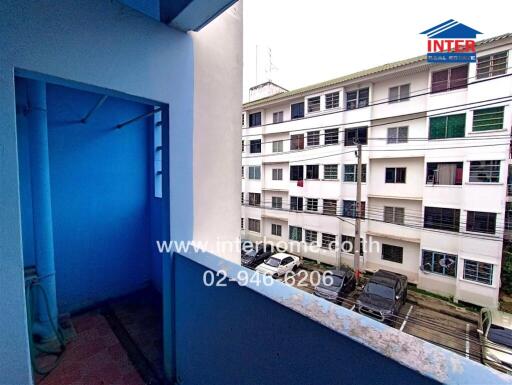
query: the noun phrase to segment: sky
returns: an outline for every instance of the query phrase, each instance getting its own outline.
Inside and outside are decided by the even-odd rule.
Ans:
[[[425,54],[427,45],[426,37],[419,33],[449,19],[454,19],[483,33],[477,39],[483,39],[512,31],[512,0],[465,1],[455,0],[436,0],[422,1],[406,0],[369,1],[355,0],[244,0],[244,36],[243,71],[244,102],[248,100],[248,88],[269,79],[286,89],[290,90],[390,62]],[[272,71],[269,71],[269,50],[271,50]]]

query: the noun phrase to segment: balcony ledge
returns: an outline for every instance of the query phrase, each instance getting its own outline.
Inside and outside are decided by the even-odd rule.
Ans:
[[[383,238],[387,238],[402,241],[419,244],[421,243],[421,239],[420,238],[416,238],[399,236],[391,234],[375,232],[371,231],[366,231],[366,234],[372,236]],[[399,226],[401,225],[396,225]]]

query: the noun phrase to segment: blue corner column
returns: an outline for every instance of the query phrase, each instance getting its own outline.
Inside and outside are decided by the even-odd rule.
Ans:
[[[37,297],[38,321],[32,330],[46,340],[57,338],[49,322],[56,324],[58,314],[56,296],[55,266],[50,181],[50,166],[49,157],[46,94],[46,82],[27,79],[28,113],[29,144],[30,154],[32,204],[33,208],[34,243],[36,266],[41,288],[45,291],[46,297],[40,290]]]

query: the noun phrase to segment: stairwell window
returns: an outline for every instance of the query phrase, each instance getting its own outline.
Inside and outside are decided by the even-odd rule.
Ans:
[[[352,91],[346,93],[346,109],[349,110],[368,106],[369,102],[369,88],[363,88],[358,90]]]
[[[277,140],[279,141],[273,141],[272,144],[272,149],[273,153],[283,152],[283,141],[281,140]]]
[[[357,169],[358,165],[356,164],[345,164],[344,167],[344,182],[357,182]],[[361,181],[362,183],[366,183],[366,164],[362,164],[362,170],[361,172],[362,176]]]
[[[273,112],[273,124],[283,122],[283,111]]]
[[[466,227],[466,231],[470,232],[474,232],[490,234],[495,234],[496,228],[496,213],[470,211],[469,211],[467,213]]]
[[[282,236],[282,226],[277,224],[271,224],[271,234],[277,236]]]
[[[315,198],[307,198],[306,201],[306,207],[307,211],[311,211],[315,212],[318,211],[318,203],[319,199]]]
[[[455,67],[439,71],[433,72],[432,77],[431,93],[443,92],[450,90],[465,88],[467,87],[468,73],[468,65],[462,65],[464,66]]]
[[[302,211],[303,209],[303,198],[301,197],[291,196],[290,199],[290,210],[293,211]]]
[[[505,51],[497,53],[480,57],[477,58],[477,79],[479,79],[491,77],[506,74],[507,70],[508,51]]]
[[[256,113],[249,114],[249,127],[261,126],[261,112],[258,112]]]
[[[491,108],[481,109],[473,111],[473,131],[478,131],[499,130],[504,128],[504,107],[493,107]]]
[[[294,165],[290,166],[290,180],[295,181],[303,180],[304,178],[303,171],[304,173],[304,167],[301,165]]]
[[[248,227],[249,231],[260,233],[260,220],[255,219],[251,218],[248,218]]]
[[[282,180],[283,178],[283,169],[272,169],[272,180]]]
[[[399,127],[389,127],[387,130],[387,143],[390,144],[407,143],[408,141],[408,126],[403,126]]]
[[[456,277],[457,263],[457,255],[427,250],[422,250],[422,268],[424,272],[434,273],[446,276]]]
[[[259,193],[249,193],[249,205],[252,206],[260,206],[261,200],[261,194]]]
[[[402,85],[389,88],[389,95],[388,102],[391,103],[405,101],[409,100],[410,96],[410,84],[406,84]]]
[[[281,209],[282,207],[282,197],[277,197],[273,196],[272,199],[272,208],[277,209]]]
[[[486,161],[471,161],[470,163],[469,182],[488,183],[499,183],[500,175],[500,160],[488,160]]]
[[[261,139],[256,139],[258,140],[251,140],[250,143],[250,153],[261,153]]]
[[[314,180],[318,180],[319,178],[319,165],[306,165],[306,179]]]
[[[261,166],[249,166],[249,179],[252,180],[260,180],[261,176]]]
[[[355,241],[355,237],[351,236],[343,235],[341,237],[341,250],[346,253],[353,254],[354,254],[355,250],[354,249]],[[363,241],[361,238],[360,245],[360,255],[364,255],[363,245]]]
[[[326,109],[331,109],[340,107],[339,106],[339,92],[335,92],[331,93],[327,93],[325,96]]]
[[[463,162],[427,162],[427,168],[426,183],[436,185],[462,185],[463,173]]]
[[[323,199],[323,214],[328,215],[337,215],[337,201],[335,200],[327,199]]]
[[[329,180],[337,180],[338,178],[338,165],[336,164],[333,164],[329,165],[324,165],[324,179]]]
[[[440,117],[431,117],[429,121],[429,139],[437,139],[454,138],[465,137],[465,130],[466,114],[455,114],[457,115],[452,115]]]
[[[310,113],[320,111],[320,96],[315,96],[317,97],[312,97],[307,99],[308,109],[308,113]]]
[[[391,168],[386,168],[385,171],[385,183],[406,183],[406,168],[402,167],[393,167]]]
[[[358,142],[359,143],[363,145],[367,145],[367,127],[365,126],[366,127],[351,128],[345,129],[345,133],[344,144],[346,146],[356,146]]]
[[[320,131],[311,131],[307,132],[307,146],[316,146],[320,145]]]
[[[356,201],[350,200],[343,200],[343,216],[351,218],[357,218]],[[365,202],[361,202],[361,219],[364,219],[365,215]]]
[[[327,129],[325,130],[324,143],[326,145],[331,145],[338,144],[339,142],[339,130],[336,128],[332,129]]]
[[[304,149],[304,134],[295,134],[290,136],[290,150],[299,150]]]
[[[428,228],[455,232],[459,232],[460,222],[460,210],[458,209],[445,208],[433,207],[425,207],[424,212],[424,228]]]
[[[314,243],[316,243],[318,238],[318,234],[316,231],[310,230],[305,230],[305,242],[309,244]]]
[[[400,207],[395,207],[385,206],[384,209],[384,222],[402,225],[404,224],[404,208]]]
[[[326,233],[322,233],[322,240],[321,247],[325,249],[327,249],[334,250],[336,247],[336,236],[333,234]]]
[[[302,118],[304,117],[304,102],[301,102],[297,103],[291,104],[291,118],[292,120]]]
[[[299,241],[299,242],[302,241],[302,228],[300,227],[293,226],[289,226],[289,238],[290,240]]]
[[[241,228],[243,231],[244,227],[244,218],[241,218]]]
[[[402,264],[403,262],[403,247],[401,247],[393,245],[386,244],[382,244],[382,259],[384,260]]]
[[[489,285],[492,285],[493,281],[493,264],[465,259],[464,264],[463,279],[481,283]]]

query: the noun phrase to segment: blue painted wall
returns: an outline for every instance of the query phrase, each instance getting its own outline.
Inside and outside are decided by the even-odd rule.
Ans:
[[[151,106],[115,98],[108,98],[85,125],[79,122],[96,103],[101,95],[48,84],[47,91],[50,164],[57,289],[57,296],[60,312],[72,311],[108,298],[115,297],[140,288],[159,277],[159,268],[152,265],[157,261],[152,252],[151,235],[151,216],[153,153],[151,145],[153,132],[151,119],[144,119],[120,129],[115,128],[116,124],[148,112]],[[22,114],[18,114],[19,149],[22,205],[23,244],[26,257],[24,265],[33,264],[33,241],[31,227],[30,183],[26,143],[30,136],[30,131],[26,125]],[[18,104],[23,104],[24,88],[23,80],[19,80],[17,86]],[[159,212],[153,212],[157,227],[161,222]]]

